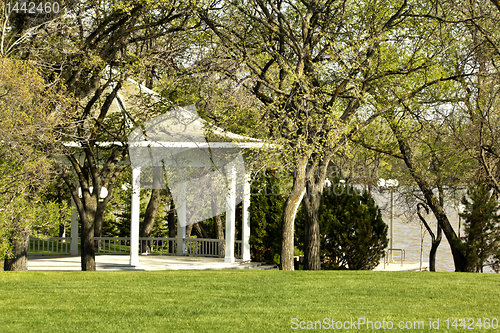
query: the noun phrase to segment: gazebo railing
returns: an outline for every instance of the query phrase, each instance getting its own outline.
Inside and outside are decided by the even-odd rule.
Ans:
[[[236,240],[235,243],[234,254],[235,258],[241,259],[242,257],[242,241],[238,240]]]
[[[95,251],[96,254],[130,254],[130,237],[95,237],[94,240],[96,244]]]
[[[223,239],[213,239],[193,238],[185,239],[186,254],[189,255],[205,256],[210,257],[220,257],[224,256],[224,244],[225,244]]]
[[[71,255],[71,238],[67,237],[54,237],[46,239],[30,237],[28,251],[28,255],[33,256],[56,255]],[[188,238],[184,238],[185,255],[212,257],[224,257],[225,251],[225,239]],[[177,255],[177,238],[151,237],[139,237],[139,253],[151,255]],[[96,244],[95,254],[130,254],[130,237],[95,237],[94,240]],[[235,243],[235,258],[242,258],[242,241],[238,240]]]
[[[71,238],[65,237],[54,237],[45,239],[39,238],[30,237],[28,245],[28,255],[69,255],[71,251]]]
[[[139,237],[139,254],[166,255],[176,255],[177,239],[178,238],[150,237]]]

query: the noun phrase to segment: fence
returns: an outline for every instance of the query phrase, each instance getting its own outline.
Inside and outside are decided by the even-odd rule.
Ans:
[[[49,255],[71,255],[71,238],[56,237],[45,239],[30,237],[29,242],[28,255],[36,255],[40,256]],[[224,257],[225,253],[225,239],[184,238],[184,243],[186,255],[210,257]],[[139,253],[154,255],[176,255],[177,251],[177,238],[149,237],[139,237]],[[96,254],[130,254],[130,237],[95,237],[94,240],[96,244],[95,249]],[[235,258],[242,258],[242,241],[235,241]]]

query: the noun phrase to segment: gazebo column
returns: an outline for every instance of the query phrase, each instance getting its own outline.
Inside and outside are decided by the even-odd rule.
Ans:
[[[73,198],[71,198],[71,245],[70,247],[71,251],[71,255],[78,255],[78,230],[79,232],[78,225],[78,211],[75,203]]]
[[[243,261],[251,261],[250,252],[250,246],[249,242],[250,236],[250,214],[249,210],[251,193],[250,190],[250,175],[246,174],[244,179],[243,198],[243,209],[242,237],[242,257]]]
[[[132,169],[132,187],[131,210],[131,226],[130,249],[130,266],[138,266],[139,262],[139,230],[140,208],[140,167]]]
[[[234,263],[235,259],[234,257],[235,235],[236,204],[236,169],[233,165],[228,171],[228,178],[230,186],[227,193],[226,202],[226,224],[225,247],[225,263]]]
[[[186,254],[184,240],[186,233],[186,225],[187,221],[186,214],[186,206],[187,202],[186,193],[186,181],[181,182],[181,194],[182,202],[178,211],[178,215],[177,238],[177,256],[181,256]]]

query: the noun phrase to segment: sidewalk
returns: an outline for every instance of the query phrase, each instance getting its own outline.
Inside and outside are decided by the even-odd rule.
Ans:
[[[245,262],[240,259],[236,259],[235,263],[225,263],[223,258],[194,257],[182,256],[159,256],[155,255],[149,256],[139,256],[139,265],[134,267],[129,265],[129,255],[96,255],[96,270],[101,271],[122,271],[145,270],[174,270],[229,269],[272,269],[276,267],[257,262]],[[28,256],[28,270],[33,271],[81,271],[81,256]]]
[[[402,266],[400,262],[392,262],[388,264],[387,265],[386,263],[384,268],[384,263],[382,262],[373,270],[376,271],[419,271],[420,269],[420,263],[403,263],[403,265]],[[429,266],[429,262],[423,262],[422,265],[422,271],[427,271]]]
[[[129,265],[129,255],[96,255],[96,270],[101,271],[119,271],[150,270],[192,270],[215,269],[247,269],[256,270],[277,269],[276,265],[268,265],[258,262],[244,262],[240,259],[236,259],[235,263],[225,263],[223,258],[196,257],[182,256],[139,256],[139,265],[134,267]],[[28,270],[33,271],[81,271],[81,256],[28,256]],[[393,262],[384,266],[383,262],[374,269],[374,271],[420,271],[420,263],[402,263]],[[422,270],[427,271],[429,266],[428,262],[422,263]]]

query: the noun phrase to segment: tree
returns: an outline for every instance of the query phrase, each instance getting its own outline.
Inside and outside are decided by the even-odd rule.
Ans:
[[[305,247],[305,266],[309,269],[320,269],[320,250],[318,210],[327,168],[333,155],[343,149],[349,137],[378,117],[388,106],[378,107],[373,104],[381,86],[391,88],[398,85],[402,77],[427,70],[434,55],[422,51],[427,43],[432,43],[433,36],[414,13],[417,9],[406,2],[355,2],[315,1],[258,0],[252,1],[228,1],[223,14],[215,4],[199,10],[201,17],[214,34],[214,40],[224,61],[230,58],[232,67],[219,66],[221,72],[234,80],[235,85],[244,87],[261,101],[262,119],[265,123],[268,138],[272,138],[281,147],[282,163],[293,175],[293,185],[284,207],[282,231],[281,269],[293,270],[293,250],[294,218],[298,207],[304,198],[307,240]],[[421,37],[413,45],[406,42],[417,35]],[[411,55],[400,58],[401,49]],[[400,97],[393,106],[406,97]],[[419,26],[424,30],[415,33]]]
[[[499,1],[493,0],[491,2],[496,8],[486,3],[475,1],[459,4],[453,1],[442,1],[443,5],[449,6],[451,16],[442,15],[433,19],[444,21],[449,21],[453,25],[455,30],[462,35],[460,47],[450,54],[447,62],[452,64],[464,74],[455,88],[454,102],[448,116],[448,126],[452,131],[454,138],[464,154],[469,157],[476,163],[473,177],[475,182],[487,181],[494,188],[496,192],[500,192],[499,153],[498,139],[499,133],[497,125],[499,118],[498,108],[500,104],[500,81],[498,63],[500,55],[500,38],[498,27],[500,20]]]
[[[127,157],[126,139],[130,129],[127,124],[138,125],[152,116],[153,112],[165,112],[157,108],[143,113],[110,113],[111,106],[129,75],[135,72],[139,76],[150,68],[155,57],[149,57],[153,54],[162,54],[164,47],[154,48],[145,47],[155,40],[168,43],[176,32],[184,29],[188,19],[190,3],[168,2],[151,3],[146,0],[132,3],[119,2],[112,5],[92,3],[92,8],[85,4],[75,7],[75,15],[79,18],[93,18],[90,22],[78,21],[79,33],[74,36],[82,53],[76,52],[70,55],[70,60],[75,64],[62,74],[68,87],[82,104],[76,107],[77,111],[75,115],[76,127],[73,131],[65,132],[68,137],[76,138],[83,150],[85,158],[82,165],[74,151],[68,150],[67,155],[77,176],[79,185],[82,189],[82,200],[77,196],[77,188],[66,175],[66,183],[70,187],[82,222],[82,270],[95,270],[93,232],[100,236],[103,212],[112,194],[114,182],[123,168],[119,163]],[[108,196],[101,201],[98,194],[100,187],[108,188]],[[104,147],[99,147],[99,142],[121,142],[121,144]],[[100,166],[97,156],[101,156],[102,166]],[[92,193],[88,190],[91,186],[96,190]],[[169,59],[161,59],[164,64]],[[145,62],[149,58],[151,63]]]
[[[420,211],[421,207],[425,209],[426,213],[429,214],[429,208],[421,202],[417,204],[417,213],[422,223],[431,237],[431,247],[429,255],[429,271],[435,272],[436,270],[435,264],[436,260],[436,253],[442,238],[442,229],[439,223],[437,225],[437,234],[434,234],[430,226],[422,215]]]
[[[417,159],[414,151],[415,149],[410,144],[409,136],[405,129],[404,125],[400,123],[395,113],[386,118],[389,125],[397,141],[402,158],[406,165],[412,177],[419,187],[424,197],[427,204],[433,212],[445,235],[450,245],[455,264],[456,271],[465,271],[467,268],[467,261],[461,245],[461,241],[457,236],[444,210],[444,200],[442,194],[438,198],[432,190],[431,183],[424,175],[424,170],[421,164]]]
[[[442,65],[451,67],[458,75],[454,78],[453,93],[445,92],[446,97],[442,98],[441,105],[447,103],[445,107],[436,107],[435,111],[440,122],[446,129],[445,134],[449,139],[447,156],[452,150],[456,156],[461,156],[461,162],[448,164],[448,168],[461,171],[454,174],[455,178],[459,181],[462,188],[466,188],[468,183],[486,183],[498,192],[500,188],[498,184],[498,141],[499,133],[497,127],[498,119],[499,92],[498,67],[497,63],[499,59],[498,27],[499,13],[495,8],[471,2],[464,6],[451,5],[455,33],[467,46],[460,44],[455,48],[451,48],[447,59]],[[441,211],[436,213],[442,216],[438,221],[442,227],[454,254],[456,271],[469,271],[474,270],[471,258],[468,254],[470,245],[458,238]],[[444,11],[438,19],[443,20],[451,20]]]
[[[436,62],[422,76],[410,77],[401,86],[391,90],[391,95],[382,92],[379,97],[393,96],[408,97],[408,87],[420,85],[413,96],[405,101],[401,100],[400,105],[383,116],[393,138],[387,145],[372,144],[365,147],[377,146],[375,150],[399,158],[403,161],[413,180],[417,184],[426,204],[434,214],[450,245],[455,264],[456,271],[469,271],[469,265],[464,244],[456,234],[444,209],[445,195],[444,186],[462,186],[474,179],[481,178],[479,174],[489,174],[495,164],[494,154],[487,153],[488,143],[496,134],[496,125],[484,121],[486,115],[495,114],[490,106],[495,105],[493,98],[497,91],[496,85],[482,87],[478,84],[498,74],[495,68],[498,58],[496,48],[497,33],[494,27],[498,26],[498,13],[488,6],[480,6],[472,2],[464,6],[456,6],[451,2],[443,2],[418,15],[428,20],[427,27],[433,27],[440,37],[426,52],[436,52]],[[481,144],[471,144],[466,151],[457,144],[461,142],[481,142]],[[385,102],[379,99],[381,105],[394,99],[390,98]],[[485,164],[481,155],[489,157]],[[454,29],[443,31],[445,25]],[[490,175],[490,181],[494,184],[494,179]]]
[[[349,184],[339,182],[326,188],[321,199],[320,212],[322,266],[327,269],[371,270],[377,266],[383,256],[388,243],[387,232],[388,228],[382,217],[380,210],[366,190],[362,192]]]
[[[177,54],[172,54],[170,48],[178,32],[184,30],[189,23],[189,13],[192,3],[177,1],[160,2],[140,1],[132,2],[124,1],[102,2],[91,0],[72,3],[61,12],[66,13],[44,24],[17,24],[8,17],[3,20],[2,51],[6,50],[17,57],[37,62],[44,66],[46,77],[63,84],[67,87],[66,94],[74,97],[72,120],[72,125],[58,128],[56,132],[67,146],[63,151],[72,166],[59,165],[59,171],[70,190],[78,210],[82,227],[82,270],[95,270],[94,235],[101,235],[105,208],[112,196],[114,183],[124,167],[120,163],[127,158],[126,139],[131,125],[141,124],[151,116],[151,112],[134,114],[131,110],[116,110],[115,101],[128,77],[155,79],[154,66],[169,68]],[[108,196],[100,200],[101,187],[107,187]],[[4,48],[4,40],[14,40]],[[115,142],[110,145],[101,145],[100,142]],[[152,112],[159,112],[158,107]],[[81,187],[81,198],[78,193]],[[25,22],[30,21],[20,17]]]
[[[51,178],[51,163],[46,154],[52,152],[56,142],[52,132],[65,118],[65,102],[57,86],[46,88],[37,68],[27,62],[0,57],[0,224],[0,260],[5,259],[4,270],[27,270],[26,259],[28,236],[42,234],[59,222],[59,206],[50,202],[42,202],[42,196]]]
[[[468,189],[468,194],[470,201],[464,195],[462,202],[465,207],[464,213],[460,214],[464,220],[464,224],[466,251],[469,266],[468,271],[483,272],[483,268],[486,264],[491,262],[500,249],[500,234],[499,230],[500,224],[500,217],[498,214],[500,207],[497,198],[489,187],[484,184],[479,184]]]

